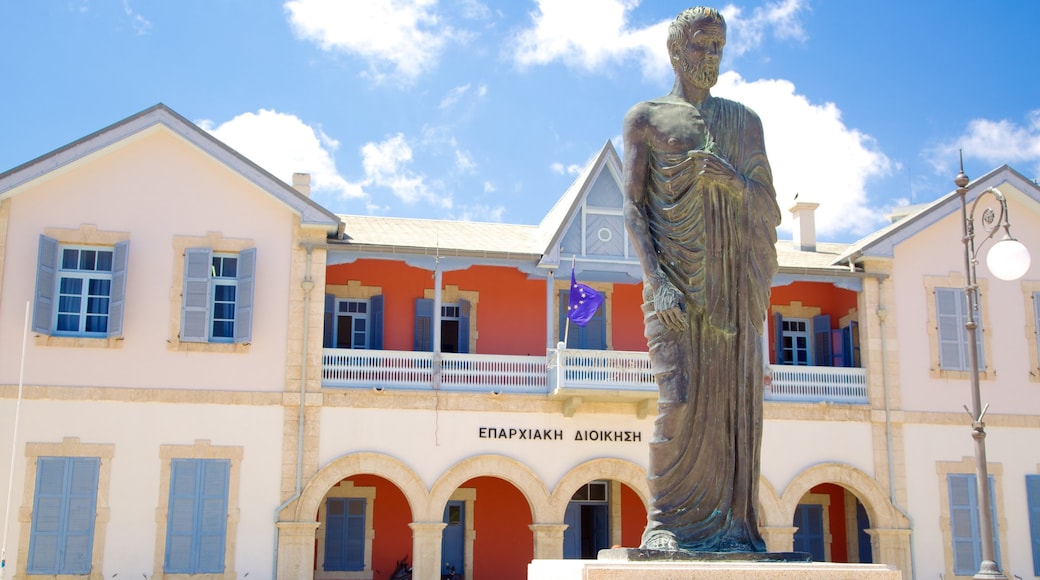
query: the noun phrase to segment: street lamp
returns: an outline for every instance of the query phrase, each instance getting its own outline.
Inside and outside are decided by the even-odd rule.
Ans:
[[[1029,268],[1030,258],[1025,246],[1010,236],[1007,202],[1001,191],[991,187],[980,193],[972,203],[969,213],[966,198],[969,179],[963,171],[963,160],[961,156],[960,171],[954,181],[960,199],[965,260],[967,313],[965,325],[969,361],[972,408],[965,407],[972,419],[972,437],[974,441],[977,481],[980,531],[982,546],[982,561],[975,579],[1006,579],[995,558],[994,528],[985,444],[985,426],[983,419],[988,407],[982,408],[979,379],[978,349],[976,340],[977,324],[975,318],[978,306],[978,284],[977,275],[978,253],[987,242],[1003,230],[1003,238],[992,246],[987,256],[987,266],[994,275],[1003,280],[1015,280],[1023,276]],[[993,196],[989,203],[996,203],[997,211],[984,204],[981,219],[981,239],[976,245],[975,215],[981,201],[988,196]]]

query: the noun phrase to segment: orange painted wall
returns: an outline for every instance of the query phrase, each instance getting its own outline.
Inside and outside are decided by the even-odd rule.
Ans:
[[[858,305],[858,296],[856,292],[836,287],[831,284],[819,282],[796,282],[791,284],[772,288],[770,300],[771,305],[788,305],[795,300],[808,307],[817,307],[821,309],[820,314],[826,314],[831,316],[832,329],[837,329],[840,319],[845,316]],[[775,343],[774,310],[770,308],[768,319],[769,361],[775,364]]]
[[[378,532],[373,540],[372,553],[372,566],[375,578],[389,578],[395,568],[397,560],[406,557],[412,563],[412,533],[408,525],[413,519],[405,497],[396,485],[380,477],[368,475],[358,475],[349,478],[356,486],[376,487],[376,495],[373,507],[373,526]]]
[[[644,325],[641,307],[642,301],[642,284],[615,284],[611,295],[612,342],[614,350],[647,352],[648,348],[644,334]]]
[[[622,547],[635,548],[639,547],[647,521],[647,512],[645,506],[639,496],[629,487],[622,483],[621,488]]]
[[[499,267],[475,266],[466,270],[445,272],[442,277],[443,285],[456,285],[461,291],[479,291],[477,310],[477,352],[485,354],[544,355],[546,350],[545,327],[545,281],[529,278],[515,269]],[[415,300],[424,296],[424,290],[434,288],[433,272],[409,266],[402,262],[363,259],[352,263],[332,266],[326,269],[326,283],[330,285],[345,285],[353,279],[365,286],[381,286],[384,299],[384,349],[412,351],[414,346]]]
[[[479,477],[468,481],[461,487],[476,488],[476,498],[474,506],[474,525],[476,532],[473,550],[473,580],[527,580],[527,564],[533,559],[533,536],[529,526],[533,521],[528,503],[519,490],[506,481],[491,477]]]
[[[478,290],[480,294],[477,321],[478,340],[477,348],[480,353],[544,356],[546,351],[545,325],[546,315],[546,285],[544,280],[529,279],[526,274],[510,268],[482,266],[474,266],[466,270],[446,272],[442,276],[445,285],[456,285],[461,290]]]

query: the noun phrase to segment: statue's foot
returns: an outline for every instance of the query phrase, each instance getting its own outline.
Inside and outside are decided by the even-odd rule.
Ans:
[[[680,551],[678,542],[674,534],[664,530],[655,530],[645,534],[642,543],[641,548],[645,549],[663,551]]]

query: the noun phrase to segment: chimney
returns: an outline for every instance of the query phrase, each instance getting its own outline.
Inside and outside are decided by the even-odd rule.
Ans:
[[[794,247],[800,251],[816,252],[816,242],[814,212],[819,207],[818,203],[796,201],[789,210],[793,217],[793,239]]]
[[[306,197],[310,197],[310,187],[311,177],[309,173],[294,173],[292,179],[292,184],[293,188]]]

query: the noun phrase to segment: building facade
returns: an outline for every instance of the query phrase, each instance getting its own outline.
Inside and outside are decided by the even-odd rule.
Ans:
[[[336,215],[310,200],[308,176],[283,183],[163,105],[159,105],[0,175],[0,416],[6,429],[0,447],[0,465],[12,465],[6,540],[7,564],[15,576],[195,578],[382,579],[406,559],[416,578],[521,579],[534,558],[590,558],[606,546],[637,546],[646,520],[646,462],[658,398],[642,332],[640,270],[623,227],[620,160],[608,142],[537,226]],[[778,242],[779,264],[764,341],[769,352],[759,516],[770,551],[808,550],[818,561],[890,563],[909,577],[959,576],[977,560],[969,419],[961,408],[968,400],[961,321],[964,279],[958,200],[948,195],[854,245],[817,242],[811,203],[794,204],[795,240]],[[1020,283],[990,281],[980,267],[985,391],[1001,565],[1024,578],[1033,564],[1040,493],[1037,321],[1040,278],[1034,267]],[[1005,166],[972,183],[970,197],[992,185],[1009,197],[1016,235],[1031,249],[1040,247],[1040,187]],[[571,274],[603,295],[604,303],[585,327],[567,322]]]

